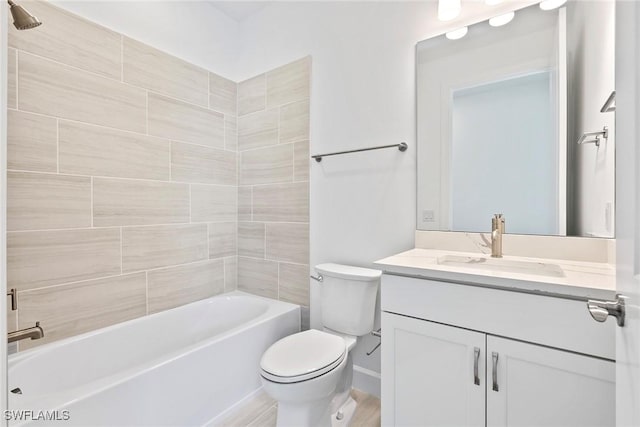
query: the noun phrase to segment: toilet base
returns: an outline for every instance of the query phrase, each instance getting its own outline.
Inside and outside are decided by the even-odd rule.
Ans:
[[[332,414],[331,421],[331,427],[348,427],[354,415],[357,406],[357,402],[351,397],[349,397],[339,410]]]

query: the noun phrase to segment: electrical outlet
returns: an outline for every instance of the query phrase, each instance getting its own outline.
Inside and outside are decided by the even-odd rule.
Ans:
[[[435,214],[433,210],[423,210],[423,214],[422,218],[423,222],[435,222]]]

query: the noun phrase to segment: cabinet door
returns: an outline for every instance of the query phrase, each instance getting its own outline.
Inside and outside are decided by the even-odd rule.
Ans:
[[[533,426],[537,427],[554,426],[564,427],[579,426],[615,426],[615,362],[564,351],[497,337],[488,335],[487,340],[487,426]],[[494,388],[494,371],[496,375]]]
[[[388,313],[382,313],[382,426],[485,426],[485,334]]]

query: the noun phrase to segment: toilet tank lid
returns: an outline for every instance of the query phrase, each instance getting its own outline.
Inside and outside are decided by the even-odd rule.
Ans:
[[[315,266],[316,271],[327,276],[353,280],[368,281],[379,279],[382,275],[382,271],[373,269],[352,266],[332,263],[323,263]]]

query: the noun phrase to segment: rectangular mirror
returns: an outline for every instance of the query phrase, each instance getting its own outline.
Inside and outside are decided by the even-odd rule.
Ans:
[[[614,237],[615,178],[615,60],[615,9],[613,1],[594,2],[570,1],[561,8],[545,11],[536,5],[515,11],[515,17],[505,25],[494,27],[487,21],[471,25],[463,38],[451,40],[445,34],[419,42],[416,48],[418,165],[417,224],[421,230],[489,232],[493,213],[502,213],[506,216],[508,233],[602,237]]]

